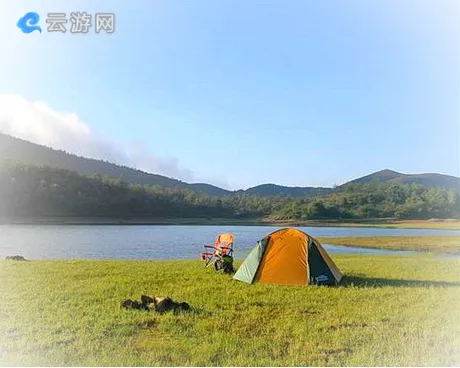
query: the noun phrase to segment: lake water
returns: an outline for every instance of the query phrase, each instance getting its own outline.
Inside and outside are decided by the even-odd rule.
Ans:
[[[235,234],[235,258],[243,260],[257,241],[278,228],[270,226],[168,226],[164,225],[154,226],[105,226],[67,225],[63,226],[39,225],[0,225],[0,260],[9,255],[21,255],[28,259],[199,259],[202,250],[204,245],[212,245],[216,236],[220,233],[229,232]],[[407,236],[430,235],[460,235],[460,230],[424,230],[371,228],[319,227],[300,227],[300,229],[315,237],[330,236]],[[343,253],[386,254],[406,254],[411,252],[377,250],[324,244],[326,250],[332,254]]]

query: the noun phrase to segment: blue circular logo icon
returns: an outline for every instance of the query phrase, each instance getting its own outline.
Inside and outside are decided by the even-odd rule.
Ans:
[[[37,12],[29,12],[23,16],[17,23],[17,25],[21,30],[22,32],[27,34],[37,30],[41,33],[42,31],[41,27],[38,24],[40,18]]]

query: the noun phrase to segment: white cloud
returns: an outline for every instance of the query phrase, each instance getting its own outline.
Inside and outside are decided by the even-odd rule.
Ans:
[[[0,94],[0,132],[57,149],[61,149],[81,156],[105,160],[150,172],[176,178],[185,181],[195,181],[195,176],[191,170],[181,168],[176,158],[168,157],[159,157],[152,155],[144,145],[138,142],[126,145],[106,139],[90,129],[88,125],[81,121],[78,116],[74,113],[56,111],[45,103],[41,101],[31,102],[19,95],[9,94]]]

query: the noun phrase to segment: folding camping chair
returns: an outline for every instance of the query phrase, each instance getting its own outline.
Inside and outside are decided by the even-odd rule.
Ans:
[[[214,265],[216,271],[222,270],[226,273],[234,273],[233,262],[233,254],[234,236],[229,233],[225,233],[217,236],[214,246],[204,246],[205,250],[201,255],[201,259],[205,261],[205,267],[210,267],[208,266]]]

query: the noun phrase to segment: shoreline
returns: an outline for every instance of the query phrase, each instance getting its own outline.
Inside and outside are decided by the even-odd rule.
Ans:
[[[317,238],[322,244],[339,245],[347,247],[381,250],[392,251],[405,251],[416,252],[422,254],[430,253],[438,255],[460,256],[460,236],[452,235],[423,235],[419,236],[367,236],[331,237],[325,236]]]
[[[179,226],[183,225],[198,226],[266,226],[281,227],[285,226],[304,227],[359,227],[382,228],[425,229],[454,230],[460,230],[460,220],[451,219],[409,220],[378,219],[316,220],[299,221],[260,219],[202,219],[198,218],[184,219],[175,218],[173,219],[162,218],[140,219],[98,218],[67,218],[47,217],[45,218],[27,218],[5,219],[0,218],[0,225],[57,225],[61,226],[70,225],[74,226],[78,225],[85,226],[137,226],[160,225]]]

